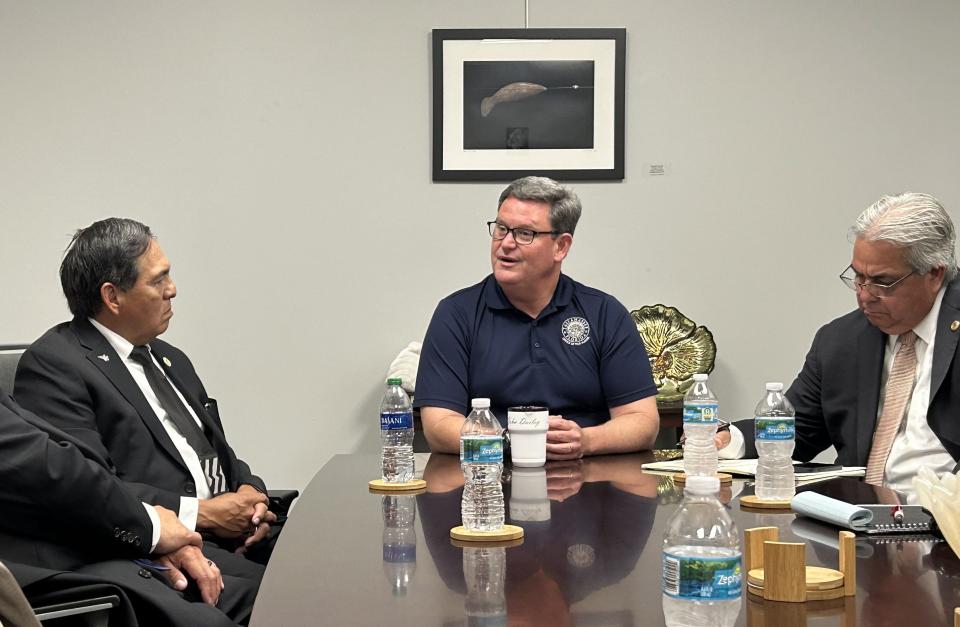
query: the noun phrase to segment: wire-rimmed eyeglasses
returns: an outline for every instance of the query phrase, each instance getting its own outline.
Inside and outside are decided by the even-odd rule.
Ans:
[[[537,235],[560,235],[559,231],[537,231],[526,228],[511,228],[496,221],[488,221],[487,224],[489,233],[494,240],[503,240],[508,234],[512,233],[516,244],[527,245],[532,243]]]
[[[917,272],[912,271],[889,284],[858,281],[856,272],[851,265],[842,273],[838,276],[849,289],[860,292],[862,289],[872,296],[880,298],[884,298],[890,296],[896,287],[906,279]]]

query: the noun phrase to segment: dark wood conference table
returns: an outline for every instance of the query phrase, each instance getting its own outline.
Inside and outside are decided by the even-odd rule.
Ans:
[[[557,462],[538,470],[514,469],[504,489],[509,521],[525,528],[523,544],[499,550],[464,549],[451,542],[448,529],[459,524],[462,477],[456,455],[418,455],[418,470],[429,483],[425,492],[414,496],[388,497],[368,492],[367,481],[378,476],[380,459],[375,455],[350,454],[333,457],[306,487],[271,558],[252,616],[253,627],[313,625],[527,625],[664,626],[661,587],[661,548],[666,523],[682,499],[682,491],[669,477],[642,472],[640,465],[653,457],[645,454],[592,457],[579,463]],[[946,543],[857,540],[857,596],[840,600],[791,604],[758,600],[744,591],[736,625],[790,627],[794,625],[930,627],[953,625],[954,608],[960,605],[960,562]],[[753,493],[747,482],[738,481],[720,493],[738,527],[778,526],[782,541],[807,541],[807,564],[837,568],[838,551],[829,545],[837,530],[785,513],[756,513],[740,510],[738,496]],[[478,571],[502,572],[503,585],[478,586]]]

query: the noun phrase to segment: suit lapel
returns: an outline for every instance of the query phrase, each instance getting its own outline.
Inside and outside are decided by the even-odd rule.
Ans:
[[[154,411],[119,356],[103,335],[86,320],[75,320],[72,325],[82,346],[87,350],[86,358],[95,365],[133,407],[164,451],[186,468],[180,455]]]
[[[856,440],[857,459],[859,464],[866,465],[878,417],[877,412],[879,403],[880,383],[883,365],[884,345],[887,336],[864,319],[863,328],[858,337],[858,357],[857,361],[858,373],[857,429]]]
[[[948,288],[942,301],[937,323],[931,374],[930,391],[930,400],[935,397],[946,376],[947,371],[954,360],[958,342],[958,333],[950,329],[954,321],[960,320],[960,282],[955,281]]]

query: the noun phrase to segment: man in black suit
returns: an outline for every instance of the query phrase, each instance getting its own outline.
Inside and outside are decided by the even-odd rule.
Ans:
[[[857,294],[858,309],[829,323],[817,332],[803,368],[786,394],[796,410],[796,460],[807,461],[830,446],[836,447],[839,464],[867,466],[867,481],[906,491],[921,464],[941,473],[953,470],[960,457],[960,354],[957,349],[960,326],[960,281],[957,277],[954,224],[938,200],[926,194],[906,193],[882,198],[861,214],[850,231],[854,242],[852,262],[839,278]],[[747,457],[757,456],[751,436],[740,450]],[[754,426],[747,422],[740,429],[752,435]]]
[[[266,537],[276,517],[267,508],[266,486],[234,452],[226,440],[215,401],[209,397],[186,354],[156,338],[166,330],[172,315],[171,301],[177,289],[170,275],[170,264],[148,227],[133,220],[113,218],[96,222],[76,233],[60,266],[61,284],[74,318],[49,330],[26,351],[19,362],[14,396],[25,407],[86,444],[104,460],[142,501],[177,511],[182,522],[229,549],[252,550]]]
[[[219,568],[200,551],[201,535],[186,529],[170,509],[144,504],[114,475],[109,472],[95,451],[16,405],[13,399],[0,389],[0,482],[4,487],[0,494],[0,558],[9,568],[30,599],[80,586],[118,594],[124,601],[113,616],[126,625],[229,625],[248,619],[260,580],[221,575]],[[194,580],[189,590],[187,574]]]

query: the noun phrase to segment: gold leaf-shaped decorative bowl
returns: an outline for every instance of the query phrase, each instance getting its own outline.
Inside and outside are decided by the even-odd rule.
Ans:
[[[657,401],[663,403],[680,401],[693,382],[692,375],[696,373],[710,373],[714,368],[716,348],[712,333],[705,326],[699,326],[674,307],[657,304],[632,311],[631,315],[642,338],[649,357],[655,383],[658,390]]]

